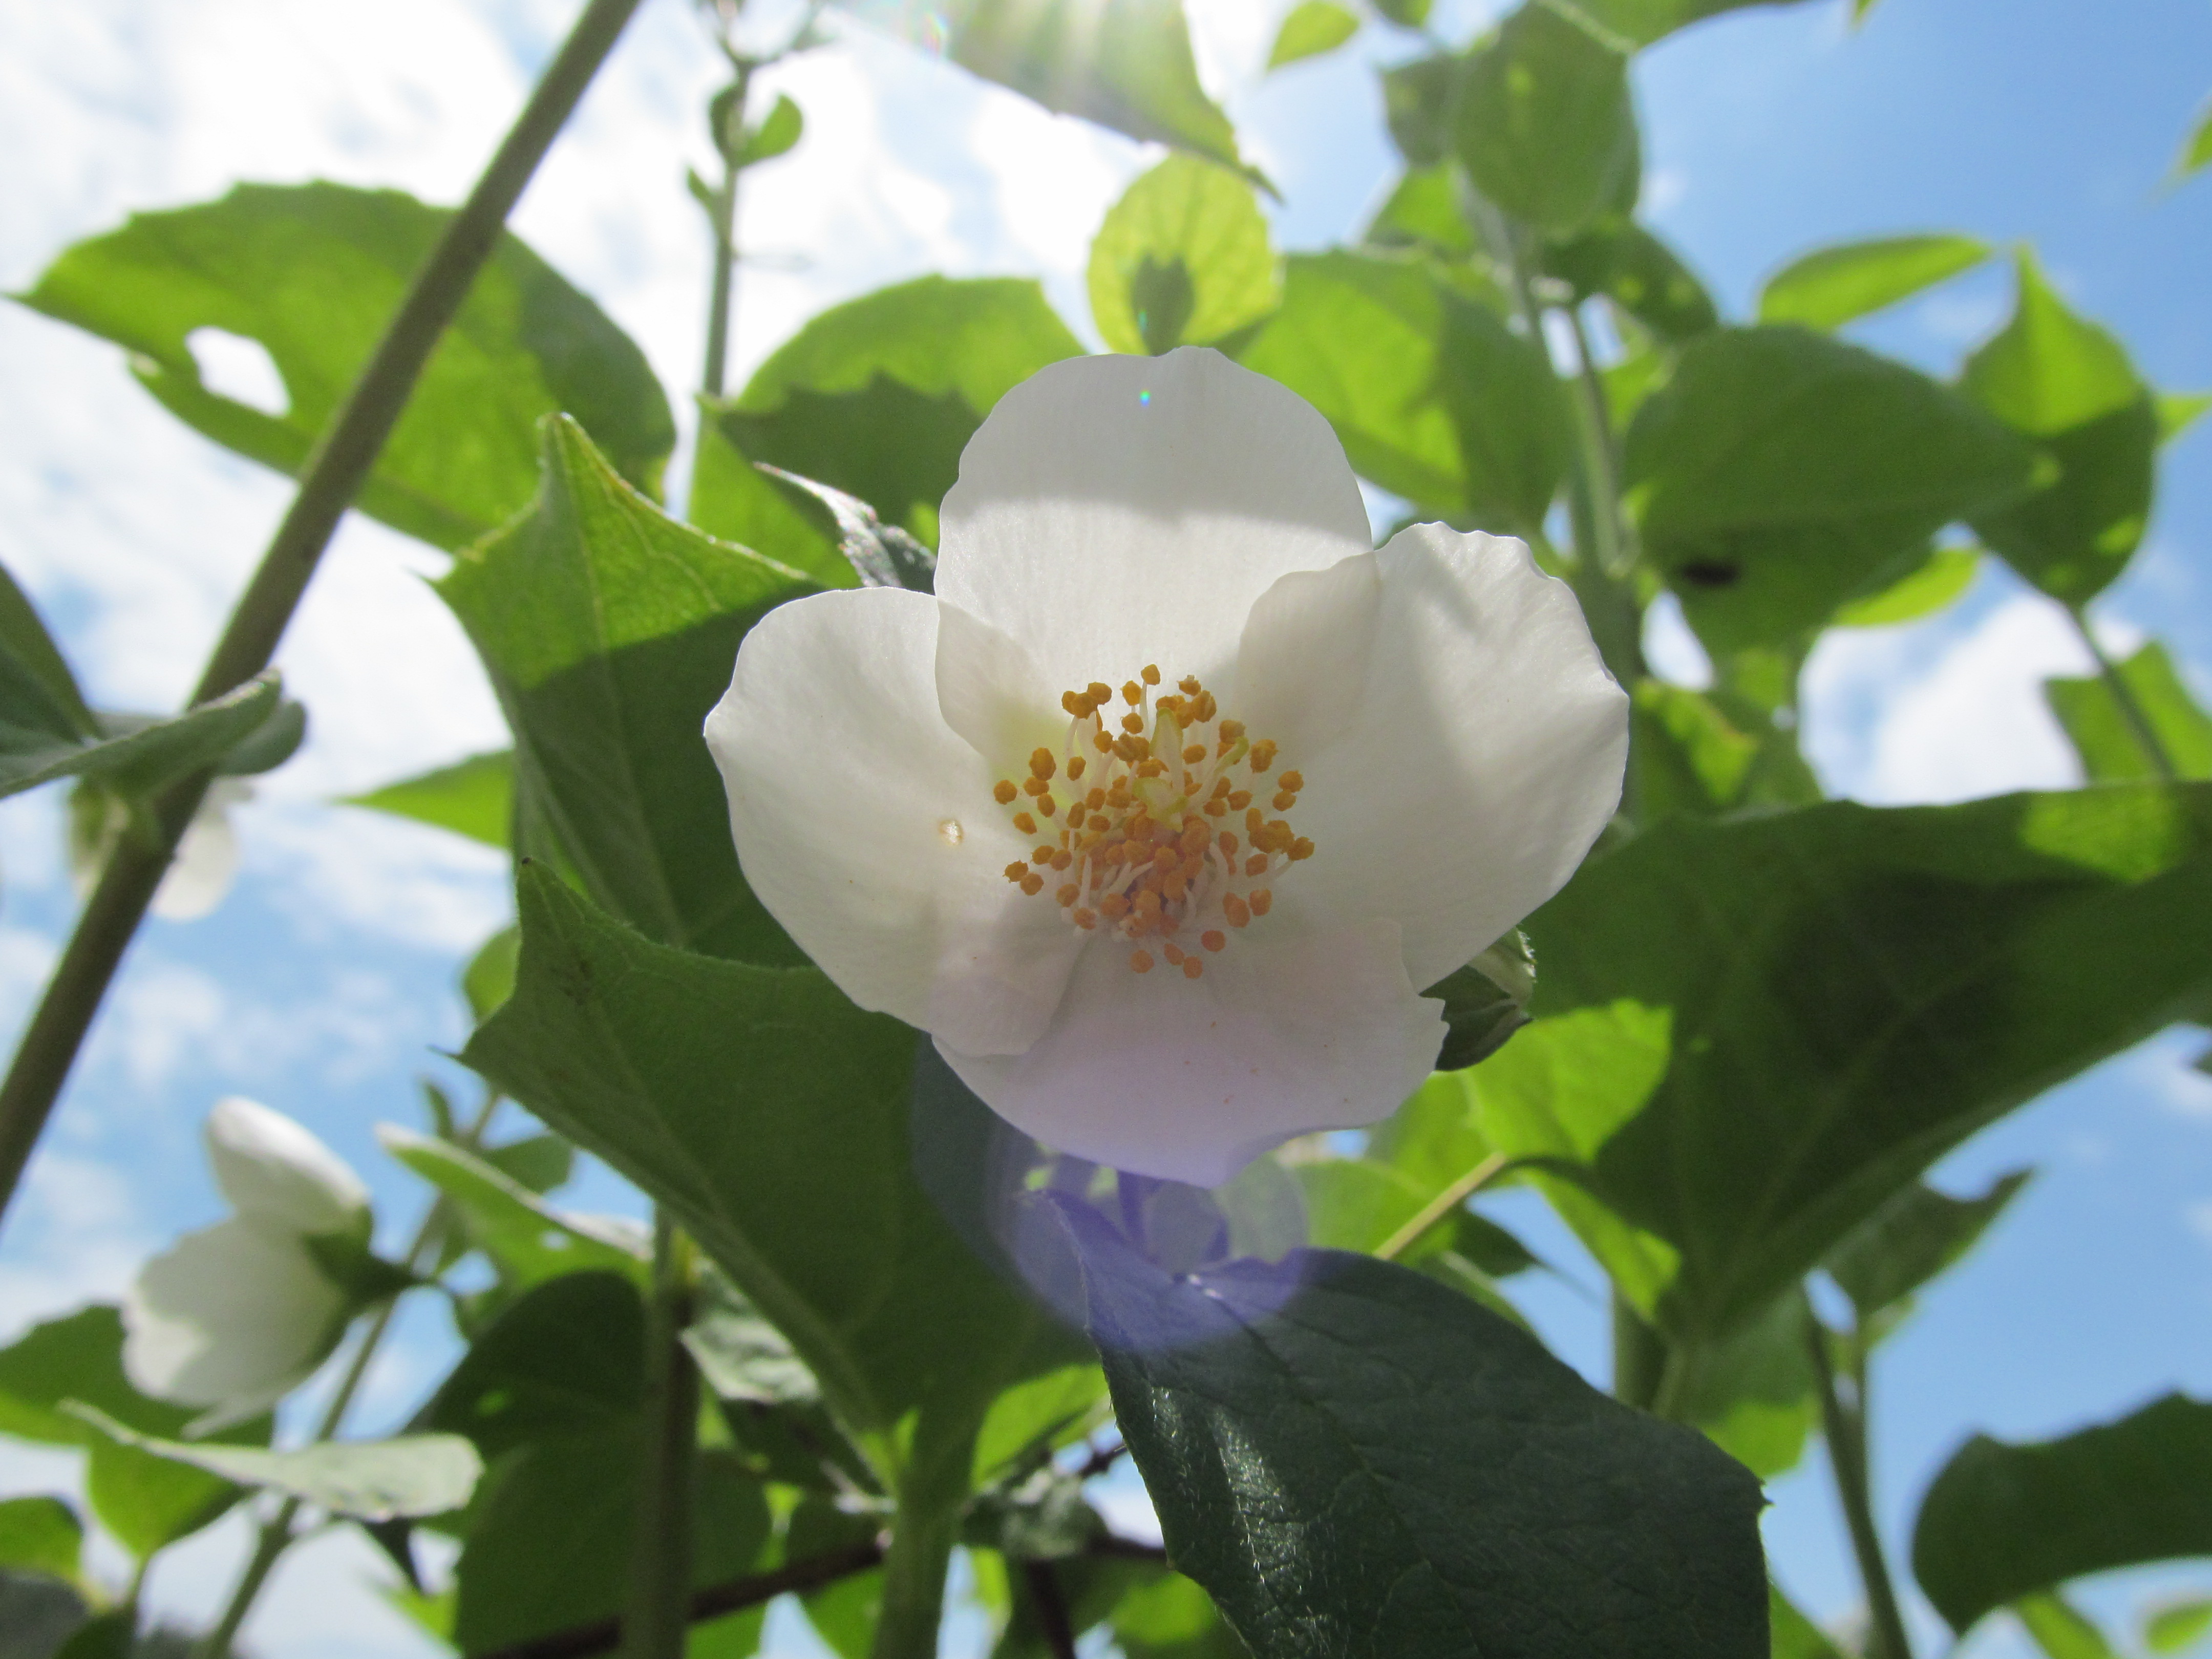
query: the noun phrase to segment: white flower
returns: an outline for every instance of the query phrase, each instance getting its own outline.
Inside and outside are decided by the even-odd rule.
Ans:
[[[123,1299],[125,1370],[134,1385],[148,1395],[213,1409],[216,1422],[237,1421],[272,1404],[311,1374],[337,1344],[354,1300],[319,1260],[308,1240],[322,1240],[340,1254],[365,1249],[372,1223],[367,1189],[352,1170],[315,1136],[289,1118],[243,1097],[218,1102],[205,1127],[208,1151],[217,1184],[236,1212],[231,1218],[190,1234],[145,1265]]]
[[[240,779],[220,775],[212,781],[181,839],[177,851],[149,905],[154,915],[167,921],[193,921],[211,914],[227,894],[235,875],[239,853],[237,835],[229,816],[231,808],[253,798],[252,786]],[[73,884],[80,898],[89,892],[128,822],[129,809],[122,800],[102,788],[84,792],[72,817],[69,841],[69,860]]]
[[[1440,1004],[1419,994],[1489,945],[1564,883],[1616,806],[1626,750],[1626,698],[1604,669],[1571,590],[1538,571],[1520,542],[1422,525],[1374,552],[1359,489],[1327,422],[1294,394],[1206,349],[1183,349],[1158,360],[1097,356],[1051,366],[1005,397],[970,442],[944,509],[935,596],[881,588],[830,592],[778,608],[751,630],[706,733],[727,787],[738,854],[753,891],[854,1000],[925,1029],[968,1086],[1006,1119],[1052,1147],[1130,1170],[1210,1186],[1291,1135],[1376,1121],[1428,1074],[1443,1033]]]

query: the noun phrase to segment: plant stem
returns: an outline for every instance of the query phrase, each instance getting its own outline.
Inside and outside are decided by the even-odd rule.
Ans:
[[[735,149],[726,132],[713,135],[724,166],[724,174],[710,218],[714,243],[706,348],[701,388],[705,398],[719,398],[725,392],[728,349],[732,331],[737,254],[735,231],[742,171],[735,165]],[[740,60],[736,67],[732,100],[733,118],[741,132],[754,65],[749,60]]]
[[[428,358],[495,248],[509,212],[639,3],[639,0],[591,0],[462,207],[452,217],[351,391],[303,467],[299,489],[216,644],[191,701],[195,705],[235,688],[268,665],[333,532],[396,423]],[[0,1217],[3,1217],[99,1006],[210,781],[205,774],[173,784],[153,805],[154,836],[118,842],[21,1039],[0,1092]]]
[[[2095,664],[2100,675],[2142,751],[2164,782],[2179,782],[2179,770],[2134,692],[2114,662],[2108,656],[2095,636],[2083,607],[2069,605],[2063,607]]]
[[[1051,1659],[1077,1659],[1076,1638],[1068,1607],[1052,1563],[1048,1560],[1034,1559],[1020,1562],[1020,1570],[1035,1612],[1038,1630]]]
[[[1391,1261],[1445,1217],[1504,1170],[1509,1160],[1504,1152],[1492,1152],[1434,1197],[1372,1253],[1378,1259]]]
[[[945,1579],[957,1531],[958,1506],[910,1486],[902,1492],[884,1567],[883,1595],[871,1659],[936,1659]]]
[[[653,1286],[646,1330],[647,1372],[643,1411],[649,1437],[634,1512],[633,1548],[623,1645],[624,1659],[681,1659],[689,1630],[692,1552],[692,1470],[700,1401],[698,1372],[682,1337],[692,1314],[694,1274],[691,1244],[665,1208],[656,1210]]]
[[[1601,571],[1611,580],[1620,580],[1632,561],[1620,512],[1620,466],[1613,436],[1611,416],[1605,391],[1580,311],[1571,305],[1560,308],[1571,331],[1577,354],[1576,391],[1577,424],[1581,459],[1593,507],[1593,552]]]
[[[191,1659],[228,1659],[230,1646],[276,1562],[295,1539],[294,1526],[303,1504],[298,1498],[287,1498],[259,1530],[256,1546],[216,1625],[193,1647]],[[315,1443],[332,1438],[363,1382],[396,1313],[398,1298],[382,1302],[364,1329],[349,1362],[318,1422],[310,1441]],[[441,1196],[431,1203],[403,1257],[410,1273],[421,1274],[432,1265],[443,1245],[449,1202]],[[476,1116],[457,1138],[458,1145],[472,1150],[485,1134],[502,1098],[495,1091],[488,1090]]]
[[[1864,1413],[1863,1371],[1855,1401],[1846,1403],[1838,1393],[1826,1329],[1808,1307],[1804,1326],[1821,1406],[1825,1443],[1867,1599],[1870,1625],[1869,1659],[1913,1659],[1874,1517],[1870,1500]]]
[[[1616,1286],[1611,1296],[1612,1348],[1613,1363],[1613,1393],[1624,1402],[1650,1410],[1657,1401],[1668,1368],[1669,1352],[1666,1339],[1646,1322]]]

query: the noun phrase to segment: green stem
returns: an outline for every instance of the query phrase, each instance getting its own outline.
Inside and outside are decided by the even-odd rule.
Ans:
[[[1872,1511],[1868,1462],[1863,1370],[1855,1400],[1846,1403],[1838,1392],[1826,1329],[1808,1308],[1804,1327],[1821,1407],[1824,1434],[1835,1483],[1867,1599],[1869,1618],[1869,1659],[1913,1659]]]
[[[1378,1260],[1392,1261],[1420,1238],[1430,1229],[1505,1170],[1509,1160],[1503,1152],[1494,1152],[1483,1158],[1461,1177],[1437,1194],[1373,1252]]]
[[[2130,686],[2126,682],[2118,665],[2108,657],[2095,635],[2083,608],[2069,605],[2064,608],[2098,668],[2098,672],[2146,758],[2166,783],[2180,781],[2179,770]]]
[[[623,1646],[624,1659],[682,1659],[689,1628],[692,1552],[692,1472],[700,1401],[698,1372],[681,1335],[691,1321],[694,1279],[691,1245],[666,1210],[656,1211],[653,1288],[647,1322],[647,1374],[643,1412],[649,1436],[634,1514],[633,1549]]]
[[[1616,1286],[1611,1297],[1612,1344],[1613,1361],[1613,1393],[1625,1402],[1650,1410],[1659,1397],[1668,1364],[1668,1346],[1662,1334],[1644,1322],[1632,1305]]]
[[[713,135],[724,166],[724,174],[711,217],[714,249],[702,391],[708,398],[719,398],[725,390],[728,350],[732,331],[737,252],[734,237],[742,171],[735,164],[735,151],[727,132]],[[739,61],[733,85],[733,118],[741,133],[753,66],[750,61]]]
[[[300,487],[216,644],[191,701],[196,704],[234,689],[267,667],[341,517],[372,469],[432,350],[495,247],[509,212],[639,3],[639,0],[591,0],[468,198],[450,220],[350,392],[301,471]],[[204,774],[170,786],[154,804],[155,836],[119,842],[87,904],[0,1085],[0,1218],[3,1216],[101,1001],[210,781]]]
[[[1570,327],[1577,354],[1576,406],[1579,456],[1595,511],[1592,527],[1596,564],[1607,577],[1618,582],[1632,561],[1620,512],[1620,465],[1612,432],[1612,419],[1605,391],[1580,311],[1571,305],[1560,308]]]
[[[902,1494],[884,1570],[883,1598],[870,1659],[936,1659],[945,1586],[958,1524],[958,1505],[927,1500],[912,1492]]]
[[[228,1659],[231,1644],[276,1564],[296,1537],[294,1528],[303,1503],[289,1498],[259,1529],[256,1547],[216,1624],[193,1648],[191,1659]],[[398,1298],[383,1301],[364,1328],[350,1361],[318,1421],[310,1443],[331,1439],[357,1394],[395,1315]],[[442,1248],[450,1206],[442,1195],[429,1206],[403,1257],[410,1273],[419,1275],[431,1267]],[[473,1150],[488,1130],[502,1097],[489,1089],[476,1116],[456,1139],[460,1146]]]

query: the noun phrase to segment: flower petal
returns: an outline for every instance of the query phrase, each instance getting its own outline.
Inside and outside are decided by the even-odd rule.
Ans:
[[[963,453],[959,480],[943,501],[937,594],[1026,645],[1060,692],[1096,680],[1118,685],[1154,661],[1172,678],[1192,673],[1215,679],[1233,664],[1239,633],[1255,599],[1284,574],[1324,568],[1372,546],[1366,512],[1340,446],[1325,420],[1296,394],[1206,349],[1182,348],[1158,359],[1102,356],[1072,359],[1043,369],[1002,398]]]
[[[369,1193],[356,1174],[316,1136],[290,1118],[243,1097],[230,1097],[217,1102],[204,1127],[209,1155],[218,1187],[240,1216],[271,1231],[302,1235],[366,1232],[369,1218]]]
[[[1429,1074],[1444,1033],[1441,1002],[1419,998],[1406,975],[1397,926],[1383,921],[1328,937],[1293,936],[1267,943],[1239,937],[1227,951],[1206,957],[1205,977],[1194,983],[1163,963],[1142,975],[1130,971],[1127,947],[1103,940],[1082,957],[1053,1025],[1029,1052],[1017,1056],[973,1056],[939,1041],[938,1049],[973,1091],[1008,1121],[1054,1149],[1124,1170],[1209,1188],[1224,1182],[1260,1152],[1304,1132],[1373,1123],[1397,1108]]]
[[[1617,806],[1627,750],[1627,697],[1605,668],[1571,589],[1540,572],[1521,542],[1428,524],[1401,532],[1376,556],[1382,591],[1358,722],[1319,753],[1291,757],[1306,778],[1294,822],[1318,850],[1277,883],[1269,929],[1332,933],[1372,916],[1392,916],[1402,926],[1407,972],[1416,987],[1427,987],[1472,958],[1564,885]]]
[[[227,1407],[227,1419],[268,1405],[307,1376],[330,1351],[341,1332],[345,1298],[297,1243],[240,1217],[185,1236],[145,1265],[123,1298],[124,1367],[134,1387],[155,1398],[197,1407]]]
[[[211,914],[227,895],[235,877],[239,857],[239,840],[229,814],[230,807],[252,798],[252,787],[237,779],[216,778],[185,831],[176,854],[161,883],[150,906],[154,915],[166,921],[192,921]]]
[[[945,723],[976,750],[995,776],[1024,777],[1028,757],[1041,745],[1059,755],[1067,733],[1069,717],[1058,708],[1058,696],[1021,643],[957,607],[940,602],[933,672],[940,712]]]
[[[878,588],[836,591],[797,600],[773,611],[750,631],[738,653],[731,688],[706,720],[706,738],[724,777],[738,860],[756,895],[811,958],[861,1007],[889,1012],[978,1053],[1016,1052],[1030,1045],[1050,1018],[1081,940],[1049,898],[1024,896],[1001,872],[1031,850],[991,794],[999,774],[940,716],[936,674],[940,605],[925,594]]]
[[[1382,591],[1378,555],[1367,551],[1345,559],[1324,570],[1293,573],[1279,579],[1256,600],[1246,622],[1240,646],[1233,694],[1234,708],[1255,738],[1269,738],[1279,744],[1288,768],[1322,751],[1357,720],[1364,693]]]

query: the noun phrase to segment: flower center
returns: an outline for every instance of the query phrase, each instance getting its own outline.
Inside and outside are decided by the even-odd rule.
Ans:
[[[1050,890],[1073,927],[1104,931],[1133,945],[1128,965],[1140,974],[1156,965],[1147,940],[1158,940],[1168,963],[1194,981],[1203,975],[1202,953],[1224,950],[1230,929],[1241,929],[1272,908],[1272,878],[1316,849],[1280,816],[1270,819],[1258,801],[1265,796],[1277,814],[1292,808],[1304,780],[1293,769],[1267,779],[1278,750],[1273,740],[1249,738],[1242,722],[1220,717],[1216,698],[1193,676],[1180,680],[1177,693],[1152,696],[1162,673],[1150,664],[1120,691],[1121,713],[1109,726],[1115,693],[1100,682],[1062,696],[1072,721],[1060,757],[1040,746],[1030,757],[1027,778],[997,781],[994,795],[1019,831],[1037,840],[1029,860],[1008,864],[1006,877],[1033,897]]]

